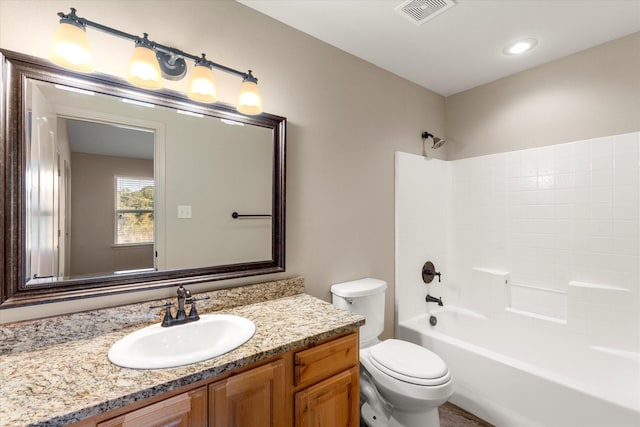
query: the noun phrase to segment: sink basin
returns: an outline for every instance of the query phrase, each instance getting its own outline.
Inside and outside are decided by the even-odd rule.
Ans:
[[[152,369],[176,367],[198,362],[224,354],[238,347],[250,339],[255,331],[255,324],[250,320],[240,316],[220,314],[200,315],[200,320],[185,324],[167,327],[162,327],[158,324],[146,327],[130,334],[113,344],[108,353],[108,357],[111,362],[122,367],[138,369]]]

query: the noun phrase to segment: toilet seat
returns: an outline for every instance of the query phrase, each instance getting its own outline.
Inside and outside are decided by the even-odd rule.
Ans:
[[[388,339],[370,348],[369,359],[375,367],[384,373],[400,381],[423,386],[437,386],[450,381],[451,375],[445,362],[438,356],[425,348],[409,342],[393,339]]]

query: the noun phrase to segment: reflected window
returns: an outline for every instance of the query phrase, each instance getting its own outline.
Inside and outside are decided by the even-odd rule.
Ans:
[[[115,245],[153,244],[154,240],[154,178],[147,178],[120,176],[115,176]]]

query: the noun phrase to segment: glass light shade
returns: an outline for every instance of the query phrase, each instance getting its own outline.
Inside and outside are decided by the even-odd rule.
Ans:
[[[195,65],[189,85],[188,97],[195,101],[205,103],[214,103],[217,101],[215,81],[211,68],[203,65]]]
[[[130,60],[128,68],[128,81],[137,86],[147,89],[159,89],[162,87],[161,76],[161,72],[154,50],[148,47],[137,45]]]
[[[50,56],[51,61],[60,66],[75,71],[87,73],[95,71],[92,58],[92,52],[88,42],[85,29],[70,23],[62,22],[59,26],[53,40]]]
[[[256,115],[262,113],[262,102],[257,83],[248,80],[243,82],[240,89],[240,93],[237,106],[237,110],[242,113],[249,115]]]

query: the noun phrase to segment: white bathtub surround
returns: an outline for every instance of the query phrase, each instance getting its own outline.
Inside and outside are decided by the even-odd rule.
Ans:
[[[450,212],[451,196],[451,168],[449,163],[441,160],[397,152],[395,174],[396,213],[396,284],[403,284],[396,291],[397,321],[402,321],[424,311],[425,298],[430,288],[433,296],[441,296],[447,282],[450,269],[445,264],[448,232],[446,228],[451,225],[447,218]],[[437,271],[442,272],[441,281],[435,280],[428,287],[424,285],[421,274],[423,264],[431,259]]]
[[[399,338],[416,340],[437,353],[451,366],[457,391],[452,401],[499,426],[640,426],[640,133],[622,135],[448,162],[437,161],[403,153],[396,154],[396,297]],[[442,284],[424,285],[419,270],[426,260],[433,261],[442,275]],[[427,293],[444,299],[444,308],[423,301]],[[437,326],[431,327],[428,322],[431,312],[438,318]]]

